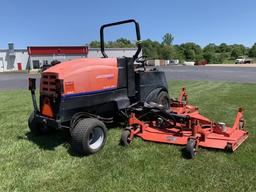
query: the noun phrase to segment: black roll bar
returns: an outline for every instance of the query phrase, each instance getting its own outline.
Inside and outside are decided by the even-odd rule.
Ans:
[[[130,20],[126,20],[112,23],[106,24],[101,26],[100,31],[100,40],[101,48],[101,52],[104,58],[106,58],[108,57],[106,53],[105,54],[104,39],[104,28],[113,26],[125,24],[130,23],[134,23],[135,25],[136,34],[137,38],[137,48],[138,48],[136,52],[133,57],[135,61],[136,58],[137,60],[139,53],[140,55],[141,49],[141,44],[140,40],[141,42],[140,27],[138,22],[137,22],[133,19],[128,19]]]

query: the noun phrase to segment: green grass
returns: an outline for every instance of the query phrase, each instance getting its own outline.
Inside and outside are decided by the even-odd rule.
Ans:
[[[120,136],[120,129],[110,129],[107,143],[104,149],[95,155],[81,158],[73,155],[69,148],[69,138],[66,133],[60,132],[47,136],[34,137],[28,132],[27,119],[32,109],[31,97],[28,91],[0,91],[0,191],[77,191],[185,191],[193,191],[197,192],[212,191],[220,192],[227,191],[233,192],[256,191],[256,112],[256,84],[241,84],[218,82],[196,81],[170,81],[169,85],[171,95],[177,96],[181,87],[186,85],[191,103],[200,107],[201,113],[217,121],[223,121],[232,124],[239,106],[245,107],[246,128],[250,133],[249,139],[233,154],[228,154],[221,151],[202,149],[194,160],[183,159],[181,151],[183,146],[178,146],[148,142],[136,138],[129,148],[124,148],[118,145]]]

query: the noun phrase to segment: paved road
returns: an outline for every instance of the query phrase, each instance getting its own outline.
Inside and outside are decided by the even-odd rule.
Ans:
[[[23,73],[0,73],[0,91],[3,90],[21,89],[28,89],[28,78],[31,77],[35,78],[39,78],[39,75],[30,75]]]
[[[256,83],[256,68],[238,67],[214,67],[198,66],[200,67],[192,66],[172,66],[170,67],[163,67],[159,69],[162,70],[166,73],[167,80],[198,80],[221,81],[225,81],[245,83]],[[21,89],[27,89],[27,80],[29,76],[39,78],[39,75],[30,75],[19,73],[0,73],[0,90]]]
[[[171,67],[162,67],[161,70],[165,71],[167,79],[170,80],[200,80],[219,81],[226,81],[244,83],[256,83],[256,68],[248,67],[227,67],[197,66],[173,66]]]

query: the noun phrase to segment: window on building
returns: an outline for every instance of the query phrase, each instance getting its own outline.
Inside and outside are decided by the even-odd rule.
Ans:
[[[54,54],[53,56],[53,60],[65,61],[64,60],[66,59],[66,55],[64,54]]]
[[[33,60],[32,64],[33,62],[33,69],[39,69],[40,67],[40,61],[38,60]]]
[[[48,60],[43,60],[43,65],[48,65]]]

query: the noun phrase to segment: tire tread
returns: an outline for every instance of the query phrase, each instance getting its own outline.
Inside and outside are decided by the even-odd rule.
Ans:
[[[72,149],[76,152],[82,155],[87,155],[95,153],[101,149],[104,145],[106,141],[106,127],[104,123],[95,118],[84,118],[86,119],[81,119],[76,125],[72,131],[71,133],[72,141],[71,146],[72,144]],[[99,149],[95,150],[90,149],[89,146],[88,146],[84,144],[85,140],[85,139],[90,133],[91,129],[95,126],[99,126],[103,128],[105,135],[105,137],[102,145]]]

